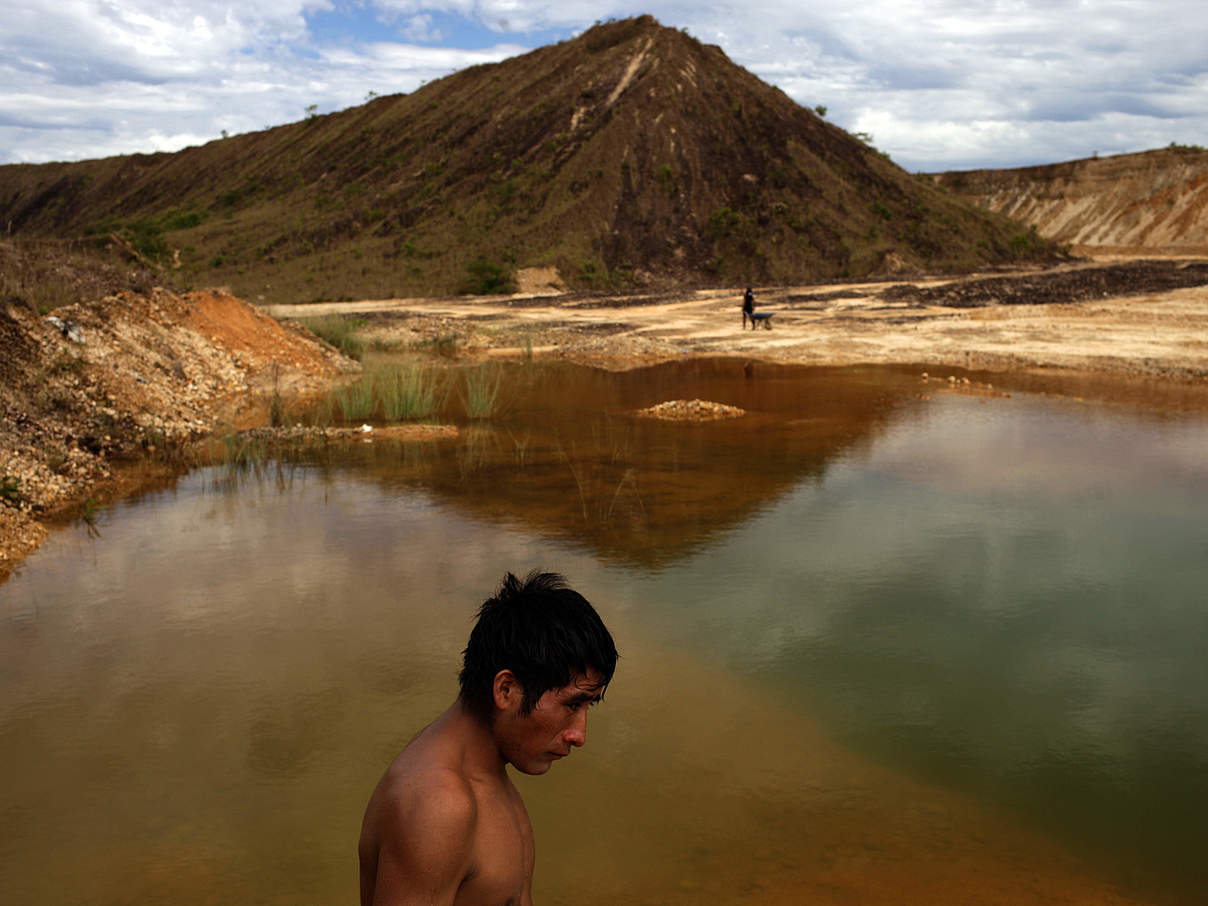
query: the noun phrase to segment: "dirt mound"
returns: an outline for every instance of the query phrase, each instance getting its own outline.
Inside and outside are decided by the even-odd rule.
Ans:
[[[176,293],[157,287],[146,294],[124,291],[95,301],[56,308],[52,316],[40,317],[24,304],[5,303],[0,309],[0,374],[4,385],[0,414],[0,576],[15,557],[39,543],[43,532],[32,520],[51,515],[114,481],[114,464],[179,448],[188,440],[212,432],[224,423],[233,426],[262,417],[269,395],[292,397],[320,390],[336,375],[359,368],[301,328],[282,324],[225,292]]]
[[[559,274],[557,268],[551,267],[531,267],[521,269],[516,272],[515,279],[517,287],[519,293],[525,295],[545,295],[558,294],[564,292],[566,287]]]
[[[743,409],[725,404],[697,399],[688,401],[682,400],[667,401],[638,411],[637,415],[675,421],[711,421],[739,417],[746,414]]]

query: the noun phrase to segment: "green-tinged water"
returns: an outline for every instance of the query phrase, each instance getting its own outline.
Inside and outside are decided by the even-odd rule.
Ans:
[[[507,570],[558,569],[599,607],[623,654],[614,685],[590,719],[587,746],[542,778],[519,778],[538,837],[537,903],[1201,903],[1208,879],[1199,854],[1208,829],[1208,420],[1018,395],[1008,399],[932,393],[906,372],[778,369],[708,361],[617,375],[568,367],[509,369],[503,412],[434,444],[363,443],[253,468],[198,470],[166,490],[102,511],[95,526],[60,530],[0,590],[0,900],[17,904],[353,904],[361,810],[382,769],[411,736],[454,698],[459,656],[477,606]],[[697,397],[743,406],[749,416],[694,426],[636,419],[632,410],[668,399]]]

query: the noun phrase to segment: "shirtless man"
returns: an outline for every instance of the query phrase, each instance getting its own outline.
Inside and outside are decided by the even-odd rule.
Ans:
[[[361,906],[432,904],[463,906],[530,906],[534,853],[532,829],[523,801],[505,769],[508,764],[526,775],[544,774],[556,760],[585,743],[587,708],[602,698],[618,660],[613,640],[592,606],[555,574],[534,572],[522,581],[508,572],[498,593],[483,604],[463,655],[459,696],[449,708],[405,747],[380,780],[366,808],[359,847]]]

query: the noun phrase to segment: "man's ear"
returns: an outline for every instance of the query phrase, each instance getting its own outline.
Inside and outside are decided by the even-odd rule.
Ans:
[[[508,669],[503,669],[496,674],[493,681],[493,697],[496,708],[500,710],[519,710],[523,697],[523,688],[514,673]]]

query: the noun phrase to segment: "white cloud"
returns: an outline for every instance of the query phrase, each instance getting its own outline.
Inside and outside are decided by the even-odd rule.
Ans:
[[[400,33],[410,41],[421,42],[440,42],[445,35],[439,28],[434,28],[432,16],[428,14],[418,14],[410,17],[400,28]]]
[[[807,106],[825,104],[830,119],[845,128],[873,133],[876,144],[909,169],[1035,163],[1166,145],[1172,141],[1200,144],[1208,133],[1208,67],[1202,49],[1206,38],[1199,2],[1180,0],[871,0],[856,7],[840,2],[658,3],[637,8],[627,3],[531,0],[269,0],[237,7],[219,0],[5,0],[0,38],[0,161],[63,159],[151,149],[300,119],[310,103],[325,111],[362,102],[367,94],[407,91],[457,68],[522,52],[538,42],[528,33],[577,33],[598,19],[651,12],[661,21],[723,46],[730,57]],[[307,21],[324,12],[382,21],[378,34],[350,32],[333,39]],[[483,51],[482,35],[495,32],[501,40]],[[471,41],[459,21],[478,28]]]

